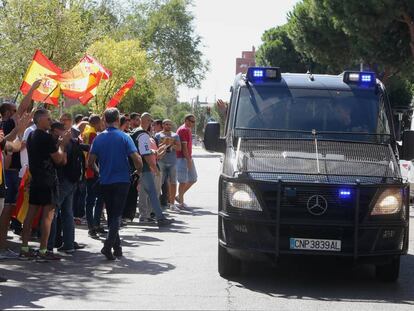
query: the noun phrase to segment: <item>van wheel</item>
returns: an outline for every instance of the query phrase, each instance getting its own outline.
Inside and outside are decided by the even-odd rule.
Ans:
[[[224,247],[219,244],[218,247],[218,271],[220,275],[220,276],[225,277],[236,276],[240,274],[241,266],[241,261],[231,256]]]
[[[376,268],[376,277],[380,280],[387,282],[394,282],[399,278],[400,264],[400,256],[396,257],[398,258],[393,258],[390,263],[383,265],[377,265]]]

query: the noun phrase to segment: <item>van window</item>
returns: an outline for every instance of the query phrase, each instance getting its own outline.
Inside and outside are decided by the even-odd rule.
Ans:
[[[384,107],[377,96],[372,92],[364,90],[344,90],[292,89],[285,87],[263,86],[256,86],[252,87],[243,87],[240,92],[235,125],[239,128],[271,129],[278,130],[309,131],[316,130],[322,132],[348,132],[374,134],[390,134],[390,129]]]

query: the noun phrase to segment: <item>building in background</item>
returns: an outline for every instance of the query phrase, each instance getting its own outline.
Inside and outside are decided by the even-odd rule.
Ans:
[[[236,59],[236,75],[240,73],[246,74],[245,73],[247,72],[247,68],[253,66],[255,66],[255,48],[253,45],[252,50],[253,51],[243,51],[242,53],[242,57]]]

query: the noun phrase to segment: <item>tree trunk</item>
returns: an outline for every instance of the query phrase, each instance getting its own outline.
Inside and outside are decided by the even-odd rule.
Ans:
[[[403,12],[402,15],[404,21],[407,25],[409,29],[411,41],[410,42],[411,52],[414,59],[414,21],[412,17],[407,12]]]

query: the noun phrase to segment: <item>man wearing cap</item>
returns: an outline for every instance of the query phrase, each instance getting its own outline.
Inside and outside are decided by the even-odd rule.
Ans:
[[[149,132],[152,121],[152,116],[146,112],[141,115],[141,127],[136,130],[132,135],[137,145],[139,153],[143,158],[143,169],[140,181],[139,205],[140,217],[140,222],[151,222],[151,216],[150,218],[151,211],[154,211],[157,219],[158,226],[165,226],[172,223],[174,219],[167,219],[163,214],[160,203],[155,178],[156,174],[160,178],[160,172],[157,166],[156,159],[157,161],[157,153],[151,149],[151,138]],[[164,146],[164,153],[167,146]],[[154,143],[156,145],[155,140]]]

